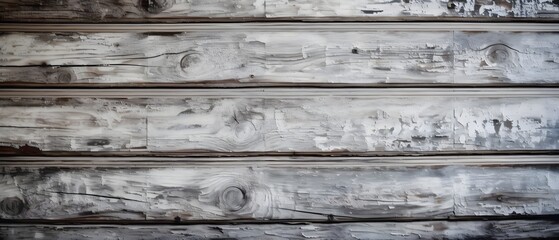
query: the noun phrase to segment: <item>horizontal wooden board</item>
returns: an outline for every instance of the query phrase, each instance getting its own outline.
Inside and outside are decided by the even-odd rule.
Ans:
[[[529,221],[515,220],[509,221],[479,221],[457,222],[438,221],[416,222],[357,223],[329,224],[262,224],[220,225],[158,226],[133,225],[129,226],[107,225],[58,226],[48,225],[0,225],[0,238],[8,240],[13,239],[97,239],[116,238],[124,240],[151,239],[287,239],[470,239],[474,238],[489,239],[554,239],[559,238],[558,221],[542,220]]]
[[[556,1],[549,0],[532,1],[524,0],[511,2],[466,0],[462,1],[417,1],[387,2],[368,0],[354,0],[350,1],[334,0],[243,0],[236,1],[204,0],[183,1],[167,0],[121,0],[117,1],[107,0],[100,0],[93,2],[86,2],[74,0],[53,1],[25,0],[5,0],[0,3],[0,20],[4,21],[29,22],[91,22],[99,23],[106,22],[194,22],[227,21],[300,20],[310,21],[317,20],[356,20],[360,21],[391,20],[477,20],[486,21],[524,19],[553,19],[559,16],[559,7]]]
[[[106,151],[199,152],[277,152],[281,153],[346,152],[422,151],[489,150],[555,150],[559,148],[559,91],[555,89],[485,89],[392,89],[253,89],[205,90],[147,90],[143,91],[109,90],[72,90],[50,91],[46,90],[2,91],[3,96],[0,100],[0,145],[9,148],[33,147],[40,151]]]
[[[559,214],[559,169],[554,165],[436,166],[384,166],[377,164],[356,164],[349,162],[345,165],[338,165],[286,162],[281,163],[249,162],[239,163],[224,161],[212,163],[195,162],[186,163],[182,166],[167,166],[143,168],[131,167],[18,167],[2,166],[0,178],[0,217],[6,219],[113,220],[117,219],[140,220],[172,220],[178,218],[184,221],[201,220],[266,219],[351,220],[388,217],[414,217],[439,218],[473,216],[494,216]]]
[[[371,29],[364,31],[315,29],[308,25],[308,31],[268,28],[260,26],[260,30],[225,30],[199,29],[186,32],[168,33],[9,33],[0,36],[0,85],[19,85],[48,84],[52,86],[208,86],[249,86],[304,85],[333,86],[345,85],[362,86],[399,84],[479,84],[559,84],[559,38],[557,32],[478,32],[443,30],[429,31],[378,31]]]

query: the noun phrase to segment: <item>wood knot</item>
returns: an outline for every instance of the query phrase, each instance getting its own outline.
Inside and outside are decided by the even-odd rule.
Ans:
[[[221,195],[220,202],[225,210],[232,212],[236,212],[240,210],[246,205],[248,201],[248,197],[246,191],[242,188],[234,186],[232,186],[227,188],[223,191]]]
[[[510,57],[510,51],[506,46],[500,45],[496,45],[488,48],[486,54],[486,58],[488,62],[494,64],[498,64],[506,62]]]
[[[140,4],[141,8],[149,13],[153,14],[157,14],[162,12],[172,7],[173,3],[173,0],[140,0]]]
[[[257,131],[256,127],[252,122],[246,121],[245,121],[238,123],[235,127],[235,131],[234,133],[237,138],[237,139],[242,140],[240,139],[245,140],[249,139],[253,136],[254,136]]]
[[[180,67],[184,70],[191,67],[200,62],[200,58],[198,54],[186,54],[180,61]]]
[[[57,82],[60,83],[68,83],[72,82],[73,78],[73,75],[71,71],[67,70],[61,70],[57,72]]]
[[[3,199],[0,203],[0,210],[5,213],[9,215],[14,216],[21,214],[24,211],[25,207],[25,203],[20,198],[16,197],[10,197]]]

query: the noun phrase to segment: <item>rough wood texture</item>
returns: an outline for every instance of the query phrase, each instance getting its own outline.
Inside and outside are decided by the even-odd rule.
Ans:
[[[0,84],[47,84],[72,86],[160,84],[174,84],[204,86],[294,85],[298,84],[317,85],[340,84],[361,85],[396,84],[559,84],[559,38],[557,33],[434,31],[429,32],[397,31],[377,31],[371,30],[363,32],[348,30],[293,31],[281,29],[254,31],[219,31],[205,30],[175,33],[10,33],[0,36],[3,45],[0,51]]]
[[[2,167],[0,182],[0,217],[4,219],[40,219],[113,220],[118,219],[141,220],[172,220],[178,217],[183,220],[283,219],[348,220],[385,217],[416,217],[439,218],[469,216],[493,216],[559,214],[559,169],[554,165],[502,166],[416,166],[406,167],[365,165],[321,165],[290,162],[278,163],[255,162],[249,163],[216,162],[212,163],[193,163],[180,167],[166,168],[160,167],[138,168],[101,167],[97,168],[15,167]]]
[[[555,89],[535,89],[529,92],[495,89],[460,89],[438,91],[426,89],[401,89],[392,91],[383,89],[343,89],[339,90],[295,89],[230,89],[225,92],[220,90],[164,91],[103,91],[109,94],[103,98],[83,97],[46,97],[71,91],[49,92],[45,90],[17,92],[11,95],[8,90],[0,101],[0,146],[19,148],[28,145],[43,151],[110,151],[215,152],[331,152],[497,150],[553,150],[559,148],[559,99]],[[77,95],[100,94],[98,90],[81,91],[75,90]],[[36,94],[43,94],[44,98],[35,98]]]
[[[238,0],[234,1],[210,0],[177,1],[173,0],[102,0],[92,1],[70,0],[55,1],[33,0],[3,0],[0,4],[0,20],[5,21],[14,21],[27,22],[31,21],[74,22],[97,22],[144,21],[154,20],[163,22],[186,21],[210,21],[214,19],[220,21],[232,19],[255,18],[260,19],[265,17],[264,0]]]
[[[80,226],[24,225],[6,225],[0,226],[0,238],[7,240],[30,239],[104,239],[111,238],[124,240],[151,239],[287,239],[554,239],[559,238],[559,223],[555,221],[529,221],[516,220],[512,221],[487,221],[453,222],[438,221],[402,223],[355,223],[333,224],[296,224],[284,225],[280,224],[260,225],[249,224],[239,225],[203,225],[181,226],[138,226],[84,225]]]
[[[387,20],[459,20],[463,21],[474,20],[500,20],[557,18],[559,14],[559,7],[557,1],[547,0],[530,1],[526,0],[514,1],[481,1],[477,0],[451,1],[438,0],[432,1],[395,1],[391,2],[372,0],[246,0],[231,1],[209,0],[180,1],[176,0],[108,0],[88,1],[68,0],[56,1],[34,0],[2,0],[0,4],[0,20],[5,21],[29,22],[171,22],[229,21],[274,20],[353,20],[364,21]]]
[[[445,1],[441,0],[429,1],[422,0],[418,1],[410,1],[406,0],[398,1],[356,0],[346,1],[348,0],[266,0],[267,17],[361,17],[360,19],[374,19],[374,17],[393,17],[404,19],[411,16],[424,17],[436,17],[439,19],[458,17],[461,21],[466,21],[470,18],[489,18],[493,19],[504,18],[534,18],[557,17],[559,13],[559,7],[557,2],[547,0],[529,1],[517,1],[511,2],[467,0],[463,1]]]

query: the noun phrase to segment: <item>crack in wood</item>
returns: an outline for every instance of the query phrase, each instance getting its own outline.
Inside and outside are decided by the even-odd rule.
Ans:
[[[148,203],[149,202],[139,200],[122,197],[106,195],[97,194],[83,193],[64,192],[60,191],[43,191],[45,192],[59,194],[73,195],[88,196],[96,197],[113,199],[131,201],[144,203]]]

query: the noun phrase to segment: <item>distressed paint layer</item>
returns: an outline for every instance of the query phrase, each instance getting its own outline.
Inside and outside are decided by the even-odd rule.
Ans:
[[[467,84],[558,83],[559,41],[556,33],[518,33],[442,31],[413,32],[407,31],[370,31],[366,32],[344,31],[287,31],[196,31],[170,34],[140,33],[11,33],[0,36],[3,45],[0,51],[0,83],[39,83],[71,85],[119,84],[126,85],[143,83],[150,84],[184,84],[199,85],[214,84],[218,86],[320,84],[355,84],[359,85],[404,83],[411,84]]]
[[[188,1],[166,0],[120,0],[116,1],[106,0],[100,0],[93,2],[86,2],[74,0],[51,1],[37,0],[5,0],[0,3],[0,20],[7,21],[28,22],[35,21],[58,22],[189,22],[268,20],[288,19],[293,20],[358,20],[362,21],[389,20],[409,20],[458,19],[465,21],[472,19],[530,19],[553,18],[558,16],[559,7],[555,1],[549,0],[527,1],[483,1],[475,0],[455,1],[451,0],[419,1],[394,1],[360,0],[345,1],[341,0],[243,0],[239,1],[199,0]]]
[[[279,97],[228,97],[215,95],[172,98],[157,97],[145,98],[90,98],[84,97],[62,98],[0,98],[0,145],[17,148],[27,145],[43,151],[127,151],[142,150],[171,152],[175,151],[234,152],[317,152],[418,151],[487,150],[553,150],[559,147],[559,99],[554,97],[493,97],[481,95],[470,96],[455,92],[455,97],[441,96],[408,96],[376,97],[372,95],[356,97],[328,95],[303,97],[298,95]],[[242,90],[238,94],[257,95],[257,90]]]
[[[553,166],[495,166],[383,167],[362,165],[332,166],[245,163],[241,164],[220,162],[192,164],[188,167],[114,168],[27,168],[3,167],[0,183],[0,196],[3,206],[0,216],[5,219],[97,219],[172,220],[178,217],[183,220],[280,219],[308,219],[325,220],[332,217],[339,219],[351,219],[385,217],[413,217],[492,216],[558,214],[559,210],[559,171]]]
[[[454,35],[455,49],[454,59],[455,77],[455,83],[484,83],[493,82],[508,83],[557,82],[559,74],[559,38],[550,34],[511,33],[495,32],[465,32],[455,31]]]
[[[8,0],[0,2],[0,21],[19,21],[23,22],[40,20],[58,22],[62,21],[71,22],[102,22],[125,21],[151,21],[169,22],[186,20],[195,21],[209,21],[213,18],[223,19],[228,18],[264,18],[264,0],[240,0],[232,1],[210,0],[193,0],[187,1],[165,0],[98,0],[93,2],[76,0],[48,1],[40,0]]]
[[[440,19],[459,17],[462,21],[466,21],[470,18],[505,18],[556,17],[559,13],[559,8],[556,3],[548,0],[536,1],[490,1],[468,0],[463,1],[443,0],[428,1],[424,0],[414,1],[405,0],[399,1],[355,0],[348,1],[342,0],[266,0],[267,17],[312,17],[316,18],[333,17],[360,17],[360,19],[370,19],[386,17],[398,17],[401,19],[408,17],[437,17]]]

